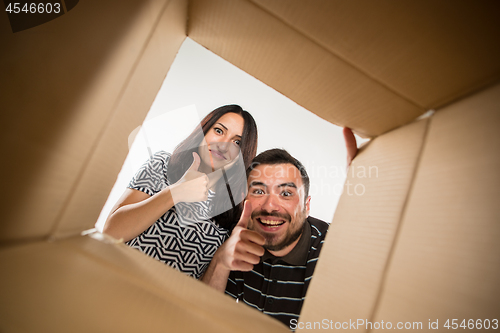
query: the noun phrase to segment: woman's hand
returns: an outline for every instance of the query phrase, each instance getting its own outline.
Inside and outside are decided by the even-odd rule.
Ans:
[[[209,183],[207,175],[198,171],[200,163],[200,157],[195,153],[193,153],[194,160],[192,164],[178,182],[165,188],[161,191],[152,196],[138,190],[128,188],[112,209],[104,227],[103,231],[117,239],[123,238],[124,241],[128,241],[136,237],[148,228],[178,202],[195,202],[207,200]]]
[[[208,197],[209,179],[207,175],[198,171],[200,164],[200,158],[197,153],[193,152],[193,156],[194,160],[192,164],[181,178],[181,179],[171,186],[170,189],[174,203],[183,202],[193,202],[206,201]]]

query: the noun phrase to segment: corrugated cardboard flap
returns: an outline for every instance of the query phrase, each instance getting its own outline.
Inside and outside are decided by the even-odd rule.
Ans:
[[[238,304],[231,298],[182,273],[123,244],[109,244],[92,239],[86,235],[52,242],[38,242],[15,246],[0,251],[0,260],[2,267],[0,290],[2,297],[0,304],[0,331],[73,332],[232,332],[288,332],[282,323],[243,304]]]

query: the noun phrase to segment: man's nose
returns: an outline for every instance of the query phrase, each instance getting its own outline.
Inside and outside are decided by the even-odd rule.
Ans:
[[[264,201],[261,207],[264,210],[268,212],[271,212],[279,210],[279,202],[276,194],[272,194],[272,193],[264,196]]]

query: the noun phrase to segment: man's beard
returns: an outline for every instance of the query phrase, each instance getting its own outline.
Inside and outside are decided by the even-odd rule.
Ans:
[[[290,245],[298,239],[301,235],[304,229],[306,216],[306,209],[298,216],[297,215],[296,223],[301,219],[302,226],[290,233],[289,234],[290,229],[288,229],[284,239],[278,243],[274,244],[273,245],[274,235],[265,233],[261,235],[265,237],[266,241],[263,247],[269,251],[279,251],[285,248]],[[284,223],[291,223],[291,216],[288,214],[270,213],[263,211],[256,211],[252,213],[252,220],[255,221],[254,216],[271,216],[285,219],[287,221]],[[256,221],[255,223],[260,223]]]
[[[299,228],[292,233],[288,234],[287,232],[285,239],[279,243],[275,244],[270,244],[271,240],[271,239],[265,236],[264,236],[266,239],[266,243],[263,247],[269,251],[279,251],[285,248],[290,245],[298,239],[301,235],[304,229],[305,223],[303,223],[301,228]]]

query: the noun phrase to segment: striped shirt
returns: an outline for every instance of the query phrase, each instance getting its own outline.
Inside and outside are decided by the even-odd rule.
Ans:
[[[268,252],[263,255],[260,263],[254,266],[253,270],[248,272],[231,271],[225,293],[254,308],[279,320],[290,328],[290,319],[298,319],[305,297],[310,282],[328,229],[329,224],[309,216],[306,221],[303,233],[297,244],[291,252],[283,257],[275,257]]]

